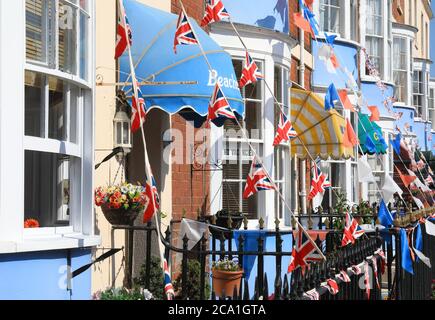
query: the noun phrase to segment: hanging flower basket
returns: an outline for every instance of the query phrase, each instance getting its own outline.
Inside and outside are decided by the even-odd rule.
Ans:
[[[217,296],[222,297],[233,297],[234,292],[239,292],[240,288],[241,282],[244,272],[240,267],[235,261],[225,260],[214,263],[212,271],[213,286],[213,290]]]
[[[124,183],[125,184],[110,186],[105,188],[101,187],[97,188],[95,192],[95,204],[100,207],[107,220],[113,225],[132,225],[140,213],[144,212],[147,197],[145,191],[145,187],[139,185],[135,185]]]

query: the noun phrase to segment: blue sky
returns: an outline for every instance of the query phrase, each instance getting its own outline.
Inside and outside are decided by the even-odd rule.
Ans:
[[[431,60],[435,62],[435,17],[431,22],[430,40],[430,44]],[[435,78],[435,65],[432,65],[431,68],[431,77]],[[432,1],[432,10],[434,13],[435,15],[435,1]]]

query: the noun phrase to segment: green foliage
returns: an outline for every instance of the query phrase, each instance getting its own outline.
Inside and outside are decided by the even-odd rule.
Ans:
[[[161,267],[160,258],[153,256],[151,257],[150,280],[150,288],[145,288],[146,278],[146,262],[141,267],[139,278],[134,279],[135,285],[142,287],[146,289],[152,293],[154,299],[159,300],[164,300],[163,289],[163,282],[164,280],[163,275],[163,271]]]
[[[234,260],[224,259],[225,260],[220,260],[213,263],[213,268],[217,270],[226,271],[240,271],[241,269],[238,262]]]
[[[343,230],[344,228],[345,222],[344,217],[345,213],[350,211],[350,207],[349,202],[346,198],[346,194],[338,191],[336,197],[336,203],[334,207],[334,211],[339,215],[343,216],[343,218],[335,218],[333,224],[333,228],[336,230]]]
[[[200,300],[200,291],[201,285],[200,280],[201,270],[201,266],[199,262],[195,260],[189,260],[187,266],[187,274],[186,295],[189,300]],[[182,288],[182,272],[177,278],[174,283],[174,287],[175,291],[179,293],[179,297],[183,295]],[[207,300],[210,295],[210,290],[209,279],[206,273],[205,282],[205,297]]]
[[[129,290],[123,288],[119,289],[109,289],[101,293],[99,300],[120,300],[124,301],[131,300],[144,300],[144,297],[138,289]]]
[[[369,201],[361,201],[359,205],[358,206],[358,214],[364,216],[363,219],[363,224],[370,224],[374,221],[373,220],[372,214],[373,216],[372,208]]]

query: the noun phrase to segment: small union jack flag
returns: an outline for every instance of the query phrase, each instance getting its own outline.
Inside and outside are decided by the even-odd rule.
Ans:
[[[357,239],[364,234],[364,232],[361,228],[356,220],[351,214],[347,212],[346,215],[346,223],[343,235],[342,244],[343,247],[351,243],[354,244],[356,239]]]
[[[173,286],[171,280],[171,275],[168,266],[167,260],[165,258],[164,260],[164,267],[165,277],[164,281],[165,285],[164,291],[165,291],[167,298],[167,300],[173,300],[173,298],[175,294]]]
[[[144,212],[144,223],[145,223],[149,222],[154,215],[157,214],[160,209],[160,199],[157,188],[156,181],[153,175],[151,173],[151,178],[149,182],[147,178],[147,183],[145,189],[146,202],[145,206],[146,208]]]
[[[319,262],[323,260],[313,243],[313,241],[306,236],[301,227],[299,228],[294,235],[294,240],[295,246],[293,250],[292,255],[290,258],[290,263],[288,269],[288,273],[292,272],[299,267],[303,268],[307,267],[309,262]]]
[[[227,100],[224,95],[220,86],[217,81],[209,106],[208,115],[208,120],[209,122],[218,118],[237,119]]]
[[[181,11],[178,19],[175,36],[174,43],[174,52],[177,53],[177,46],[180,45],[187,45],[198,44],[198,41],[195,36],[192,26],[191,26],[187,17],[184,12],[185,11]]]
[[[274,141],[273,146],[276,146],[283,142],[286,142],[293,138],[297,137],[297,133],[294,129],[291,122],[288,119],[281,111],[280,115],[280,119],[277,130],[276,136]]]
[[[319,167],[318,167],[316,163],[313,167],[313,179],[312,179],[310,192],[308,196],[308,201],[311,201],[315,196],[319,194],[324,193],[325,190],[331,187],[331,184],[328,179],[328,176],[321,171]]]
[[[242,72],[242,75],[239,83],[239,87],[242,88],[249,84],[254,83],[264,78],[262,74],[260,73],[257,65],[253,59],[251,57],[247,51],[246,53],[246,62],[245,60],[246,65]]]
[[[117,38],[115,54],[115,59],[117,59],[123,55],[128,46],[128,41],[132,46],[132,33],[127,16],[126,15],[122,0],[119,1],[120,11],[120,16],[118,20],[117,29]],[[128,34],[128,40],[126,39]]]
[[[131,127],[132,132],[134,133],[141,128],[146,119],[146,114],[145,101],[142,95],[142,93],[138,84],[137,80],[133,78],[132,80],[133,86],[132,106]]]
[[[229,18],[230,16],[226,9],[225,8],[221,0],[209,0],[209,1],[205,10],[205,14],[204,17],[201,22],[201,26],[203,27],[211,23],[220,21],[224,18]]]
[[[259,163],[256,157],[254,157],[249,175],[248,175],[246,184],[245,189],[243,195],[243,199],[247,199],[260,191],[273,190],[276,188],[269,178],[266,172],[261,163]]]

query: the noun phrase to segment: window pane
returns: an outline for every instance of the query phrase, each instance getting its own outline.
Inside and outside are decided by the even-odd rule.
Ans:
[[[44,127],[45,119],[44,97],[45,89],[45,77],[40,74],[32,72],[26,71],[25,76],[25,135],[38,137],[45,138],[45,125]]]
[[[230,212],[240,212],[240,206],[239,202],[240,197],[239,196],[241,191],[240,190],[240,183],[238,182],[223,182],[222,191],[223,193],[222,202],[223,200],[222,207],[224,210],[228,210]]]
[[[262,112],[261,107],[261,103],[252,102],[247,100],[246,105],[245,115],[246,129],[247,129],[249,134],[252,139],[260,139],[261,137],[261,122],[262,118],[261,114]]]
[[[49,54],[49,45],[48,40],[51,36],[51,24],[53,12],[52,0],[26,0],[26,56],[28,60],[43,62],[47,62]]]
[[[76,21],[77,13],[77,9],[73,7],[64,1],[60,1],[59,8],[59,69],[62,71],[73,74],[77,73],[76,66],[77,36],[77,25]]]
[[[71,167],[72,159],[68,156],[30,151],[25,151],[25,194],[24,198],[25,206],[25,219],[37,219],[42,227],[51,227],[69,225],[70,215],[70,204],[71,190],[70,185]]]
[[[80,13],[80,76],[83,80],[88,78],[88,61],[87,57],[88,47],[88,31],[89,19],[87,15],[83,13]]]
[[[63,81],[53,77],[49,77],[49,139],[64,140],[66,139],[66,125],[67,121],[66,117],[65,106],[64,84]]]

